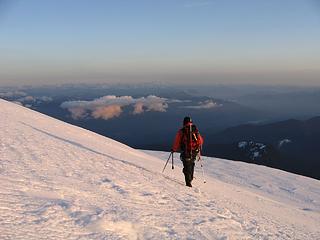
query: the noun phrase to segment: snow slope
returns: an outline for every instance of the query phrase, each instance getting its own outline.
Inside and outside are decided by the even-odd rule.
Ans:
[[[184,186],[180,162],[176,153],[174,171],[169,164],[163,175],[161,171],[169,154],[161,152],[138,151],[115,141],[80,128],[70,125],[4,100],[0,100],[0,239],[320,239],[320,181],[265,167],[243,163],[204,157],[206,179],[207,183],[203,184],[203,178],[200,167],[196,168],[194,187],[190,188]]]

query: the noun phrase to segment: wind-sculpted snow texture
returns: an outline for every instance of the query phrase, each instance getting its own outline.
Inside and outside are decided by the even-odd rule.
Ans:
[[[62,122],[12,103],[0,99],[0,239],[167,239],[320,239],[320,181],[260,166],[211,158],[204,158],[206,181],[204,185],[201,169],[197,166],[193,188],[184,187],[180,161],[175,153],[175,170],[169,164],[163,175],[161,172],[169,153],[138,151],[112,140],[83,129]]]

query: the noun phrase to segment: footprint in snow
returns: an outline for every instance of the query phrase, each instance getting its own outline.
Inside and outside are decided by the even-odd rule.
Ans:
[[[153,193],[147,192],[141,192],[141,194],[140,192],[141,196],[153,196]]]
[[[126,195],[127,193],[127,191],[121,187],[122,186],[116,184],[111,180],[107,178],[103,178],[105,179],[102,179],[102,184],[108,185],[111,189],[113,189],[117,192],[122,195]]]

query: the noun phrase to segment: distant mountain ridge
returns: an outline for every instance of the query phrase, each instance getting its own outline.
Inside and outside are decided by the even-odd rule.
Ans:
[[[303,121],[291,119],[284,121],[268,124],[263,125],[253,124],[247,124],[229,128],[217,134],[211,135],[214,143],[216,138],[221,143],[229,143],[231,140],[236,141],[240,141],[244,139],[250,139],[254,141],[263,141],[267,143],[275,143],[275,142],[285,138],[291,138],[295,139],[296,137],[311,136],[320,135],[320,116],[319,116]]]
[[[221,132],[208,136],[209,141],[205,147],[208,155],[227,158],[249,162],[253,162],[285,170],[320,179],[320,173],[318,170],[320,167],[320,117],[318,116],[307,120],[301,121],[293,119],[264,125],[252,124],[247,124],[229,128]],[[239,148],[239,143],[243,141],[264,144],[268,147],[268,151],[264,152],[263,156],[263,160],[257,161],[248,157],[249,153],[244,151],[245,148]]]

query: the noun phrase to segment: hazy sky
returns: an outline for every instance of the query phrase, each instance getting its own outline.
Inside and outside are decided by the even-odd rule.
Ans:
[[[171,81],[177,83],[244,83],[320,85],[320,0],[156,0],[59,0],[0,0],[0,85],[17,84],[40,84],[82,82],[92,83],[97,82],[132,82]]]

